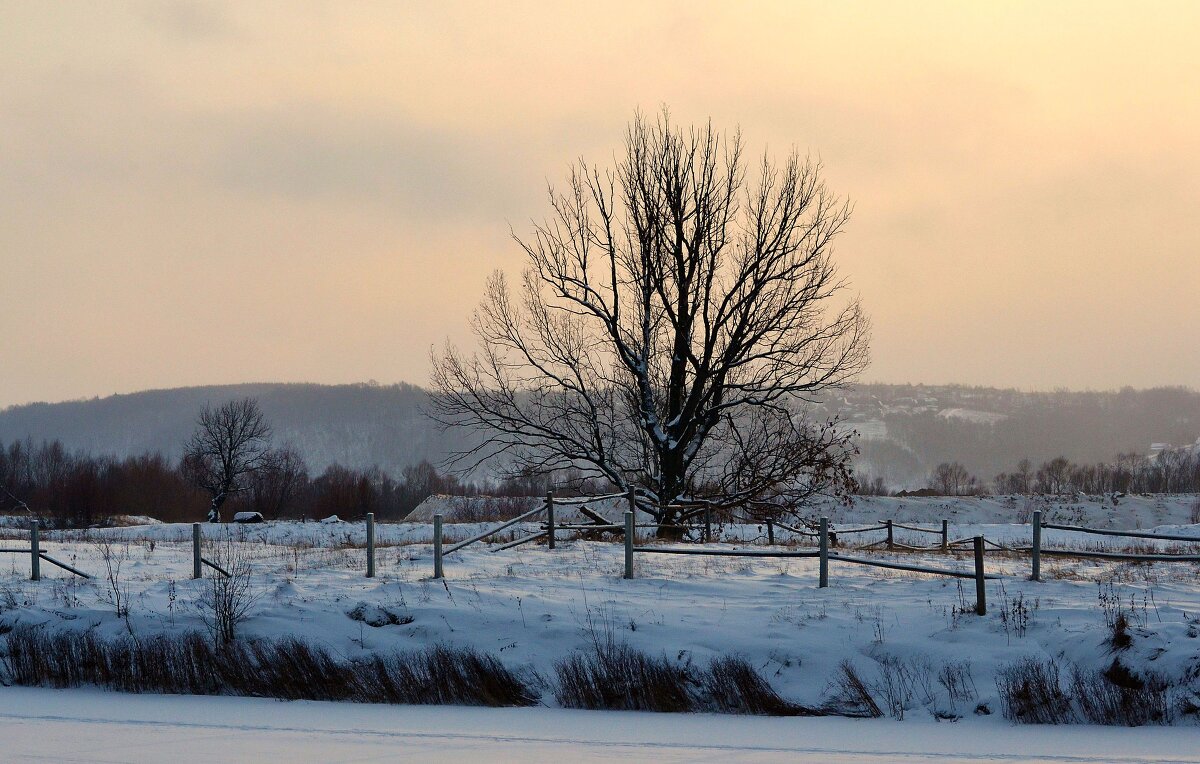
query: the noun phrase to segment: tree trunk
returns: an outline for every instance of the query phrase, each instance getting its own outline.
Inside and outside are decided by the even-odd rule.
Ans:
[[[212,523],[221,523],[220,509],[226,498],[226,494],[223,492],[212,497],[209,511],[207,517],[207,522]]]
[[[656,531],[656,538],[663,540],[678,541],[682,540],[684,533],[682,526],[681,510],[668,507],[662,507],[660,517]]]

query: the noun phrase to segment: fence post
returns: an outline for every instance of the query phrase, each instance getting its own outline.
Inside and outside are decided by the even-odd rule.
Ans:
[[[942,519],[941,524],[941,549],[942,553],[948,553],[948,519]]]
[[[706,506],[704,510],[704,535],[705,543],[711,543],[712,538],[711,535],[712,528],[711,527],[711,506]]]
[[[983,536],[975,536],[973,540],[974,542],[974,556],[976,591],[977,596],[976,613],[981,616],[986,615],[987,610],[986,605],[985,577],[984,566],[984,540]]]
[[[819,522],[819,588],[826,588],[828,585],[828,517],[820,517]]]
[[[40,529],[38,520],[35,518],[32,523],[30,529],[31,555],[31,581],[40,581]]]
[[[1032,547],[1031,549],[1032,571],[1031,579],[1034,581],[1040,581],[1040,558],[1041,536],[1041,511],[1036,509],[1033,513]]]
[[[891,519],[885,520],[886,526],[886,546],[888,550],[892,550],[894,547],[893,522]]]
[[[201,553],[201,523],[192,523],[192,530],[193,579],[199,579],[203,576]]]
[[[768,540],[769,545],[775,545],[774,523],[772,519],[768,518],[766,521],[766,524]]]
[[[375,517],[373,512],[366,513],[366,542],[367,566],[366,577],[371,578],[375,577]]]
[[[634,579],[633,565],[635,522],[635,516],[633,511],[627,510],[624,515],[624,523],[625,527],[624,540],[624,579]]]
[[[555,530],[554,499],[553,492],[548,492],[546,496],[547,526],[548,539],[547,548],[549,552],[555,550]]]
[[[443,578],[442,552],[442,515],[439,513],[434,515],[434,578],[439,579]]]

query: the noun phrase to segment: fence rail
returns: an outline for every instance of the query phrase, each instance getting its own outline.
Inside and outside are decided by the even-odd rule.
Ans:
[[[754,557],[787,558],[811,558],[820,556],[818,551],[776,551],[764,550],[689,548],[642,546],[633,546],[633,552],[638,553],[688,555]]]
[[[1200,562],[1200,555],[1146,554],[1075,550],[1043,549],[1039,551],[1043,555],[1105,559],[1151,562]]]
[[[665,554],[745,557],[796,558],[819,558],[818,588],[828,587],[828,574],[830,561],[960,578],[973,578],[976,582],[976,614],[986,615],[986,592],[985,581],[1003,578],[998,575],[985,573],[984,562],[985,545],[983,536],[974,536],[974,570],[970,572],[847,556],[829,552],[828,540],[830,535],[828,518],[820,518],[818,535],[819,551],[795,551],[726,549],[637,546],[634,541],[635,527],[633,511],[626,511],[625,516],[625,543],[624,578],[631,579],[635,577],[634,554]],[[891,521],[885,524],[891,544]]]
[[[475,535],[467,539],[452,545],[443,551],[443,555],[451,554],[465,547],[489,537],[512,526],[536,515],[546,511],[547,507],[543,505]]]
[[[1029,550],[1031,554],[1031,580],[1041,581],[1040,560],[1042,554],[1053,556],[1148,562],[1200,562],[1200,555],[1162,554],[1145,554],[1079,550],[1043,549],[1041,542],[1041,532],[1043,528],[1097,535],[1158,540],[1193,542],[1200,543],[1200,537],[1171,534],[1159,534],[1137,531],[1122,531],[1107,529],[1097,529],[1080,526],[1046,523],[1042,522],[1042,514],[1040,510],[1033,512],[1032,522],[1033,530],[1033,543]]]
[[[1200,536],[1193,536],[1173,534],[1160,534],[1138,531],[1126,531],[1107,529],[1098,529],[1079,526],[1046,523],[1042,523],[1040,527],[1044,528],[1100,535],[1174,541],[1195,542],[1200,543]]]
[[[443,516],[439,513],[434,515],[434,579],[444,578],[444,557],[545,512],[546,519],[541,530],[495,547],[490,551],[501,551],[542,539],[546,540],[548,550],[553,551],[556,546],[556,533],[561,530],[584,531],[609,531],[623,533],[628,536],[629,532],[624,524],[598,522],[589,524],[583,523],[557,524],[555,517],[555,505],[585,505],[590,502],[623,497],[629,506],[628,512],[636,511],[638,497],[633,489],[624,493],[587,497],[557,498],[551,493],[546,495],[543,505],[528,511],[448,547],[444,547],[443,528]],[[634,527],[652,527],[658,529],[696,530],[701,527],[705,543],[712,541],[712,521],[711,506],[683,504],[682,507],[697,506],[692,515],[697,516],[703,515],[703,526],[675,524],[642,524]],[[593,512],[588,514],[585,508],[585,514],[600,517]]]
[[[43,550],[40,544],[40,527],[37,520],[34,520],[30,527],[30,546],[26,548],[0,548],[0,553],[28,554],[30,558],[30,581],[41,581],[41,561],[45,561],[82,578],[91,579],[92,576],[50,556]]]
[[[768,546],[775,546],[775,529],[818,540],[819,551],[739,549],[724,549],[637,545],[635,531],[644,528],[697,530],[698,526],[631,522],[636,508],[636,496],[621,494],[628,502],[624,523],[601,522],[599,517],[592,523],[555,524],[554,509],[556,504],[581,504],[599,499],[612,499],[619,495],[559,500],[548,494],[543,506],[520,515],[453,545],[443,551],[442,515],[434,516],[434,578],[443,578],[442,558],[543,512],[547,514],[546,521],[538,532],[492,547],[494,553],[545,538],[549,550],[553,550],[557,531],[601,531],[624,535],[625,546],[625,578],[633,578],[633,555],[638,554],[698,555],[728,557],[765,558],[816,558],[820,560],[819,587],[827,587],[829,561],[960,578],[974,578],[977,582],[977,606],[987,612],[983,581],[1003,578],[983,571],[983,556],[987,549],[1032,556],[1032,580],[1040,580],[1040,555],[1153,562],[1200,562],[1200,555],[1145,554],[1041,548],[1041,532],[1043,528],[1111,536],[1200,543],[1200,536],[1109,530],[1041,522],[1041,511],[1035,511],[1033,517],[1033,544],[1029,546],[1006,545],[981,536],[949,539],[949,520],[943,519],[938,529],[885,520],[873,525],[842,529],[831,528],[827,518],[821,518],[819,530],[810,531],[776,520],[766,520]],[[837,536],[885,531],[886,537],[857,548],[868,549],[884,546],[889,550],[951,553],[967,547],[976,553],[977,562],[974,571],[955,570],[847,555],[829,551],[830,545],[837,546]],[[895,541],[895,529],[940,537],[940,543],[932,546],[919,546]],[[711,542],[711,518],[706,516],[702,539]]]

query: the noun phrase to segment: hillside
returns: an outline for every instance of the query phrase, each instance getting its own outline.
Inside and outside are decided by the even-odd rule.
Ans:
[[[893,488],[923,486],[925,477],[938,462],[956,460],[985,480],[1028,456],[1035,464],[1060,455],[1081,463],[1109,460],[1121,452],[1148,453],[1154,443],[1189,444],[1200,435],[1200,393],[1183,388],[1089,392],[1036,393],[979,387],[873,384],[846,390],[816,408],[815,416],[840,416],[860,433],[860,471],[883,477]],[[0,443],[24,438],[61,440],[69,449],[123,455],[157,450],[176,458],[201,406],[243,396],[256,396],[274,427],[277,442],[296,446],[315,473],[334,462],[361,469],[376,465],[393,474],[424,459],[437,462],[466,441],[465,433],[443,433],[421,413],[429,393],[413,385],[246,384],[157,390],[61,403],[16,406],[0,411]]]
[[[440,432],[421,412],[428,393],[412,385],[247,384],[166,389],[54,404],[38,403],[0,410],[0,442],[24,438],[61,440],[69,449],[122,456],[156,450],[176,459],[201,407],[244,396],[257,397],[273,429],[275,442],[294,445],[316,473],[333,463],[362,468],[376,465],[393,474],[424,459],[440,460],[461,440],[461,434]]]

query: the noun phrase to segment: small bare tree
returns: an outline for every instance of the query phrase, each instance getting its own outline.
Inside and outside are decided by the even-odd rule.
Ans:
[[[253,588],[251,559],[248,545],[235,541],[229,534],[210,542],[206,547],[206,555],[218,570],[211,570],[193,605],[217,646],[227,644],[235,639],[239,628],[262,595]]]
[[[105,566],[105,579],[106,589],[101,590],[101,599],[113,607],[116,615],[125,620],[127,628],[131,628],[129,622],[129,598],[128,584],[122,577],[122,567],[130,558],[129,542],[118,543],[106,539],[95,542],[96,548]]]
[[[747,183],[740,134],[727,136],[709,127],[676,129],[665,112],[657,121],[635,117],[614,170],[605,172],[580,161],[565,192],[550,191],[551,218],[518,240],[530,263],[516,294],[501,272],[492,276],[472,324],[480,350],[470,357],[449,346],[434,359],[434,417],[444,425],[473,427],[485,433],[480,446],[457,455],[462,468],[502,454],[514,472],[550,473],[575,468],[581,479],[600,479],[622,489],[638,488],[640,505],[660,522],[660,533],[686,517],[698,501],[725,508],[777,501],[795,505],[815,493],[850,489],[851,436],[831,422],[809,422],[804,403],[855,378],[867,363],[869,326],[857,300],[846,298],[831,257],[833,242],[850,217],[849,205],[826,189],[819,164],[793,152],[780,166],[763,157],[754,183]]]
[[[206,406],[198,417],[196,430],[184,446],[181,470],[191,482],[208,493],[210,498],[209,522],[220,522],[220,508],[231,495],[250,488],[250,479],[268,463],[270,429],[255,399],[245,398],[228,402],[216,409]]]

